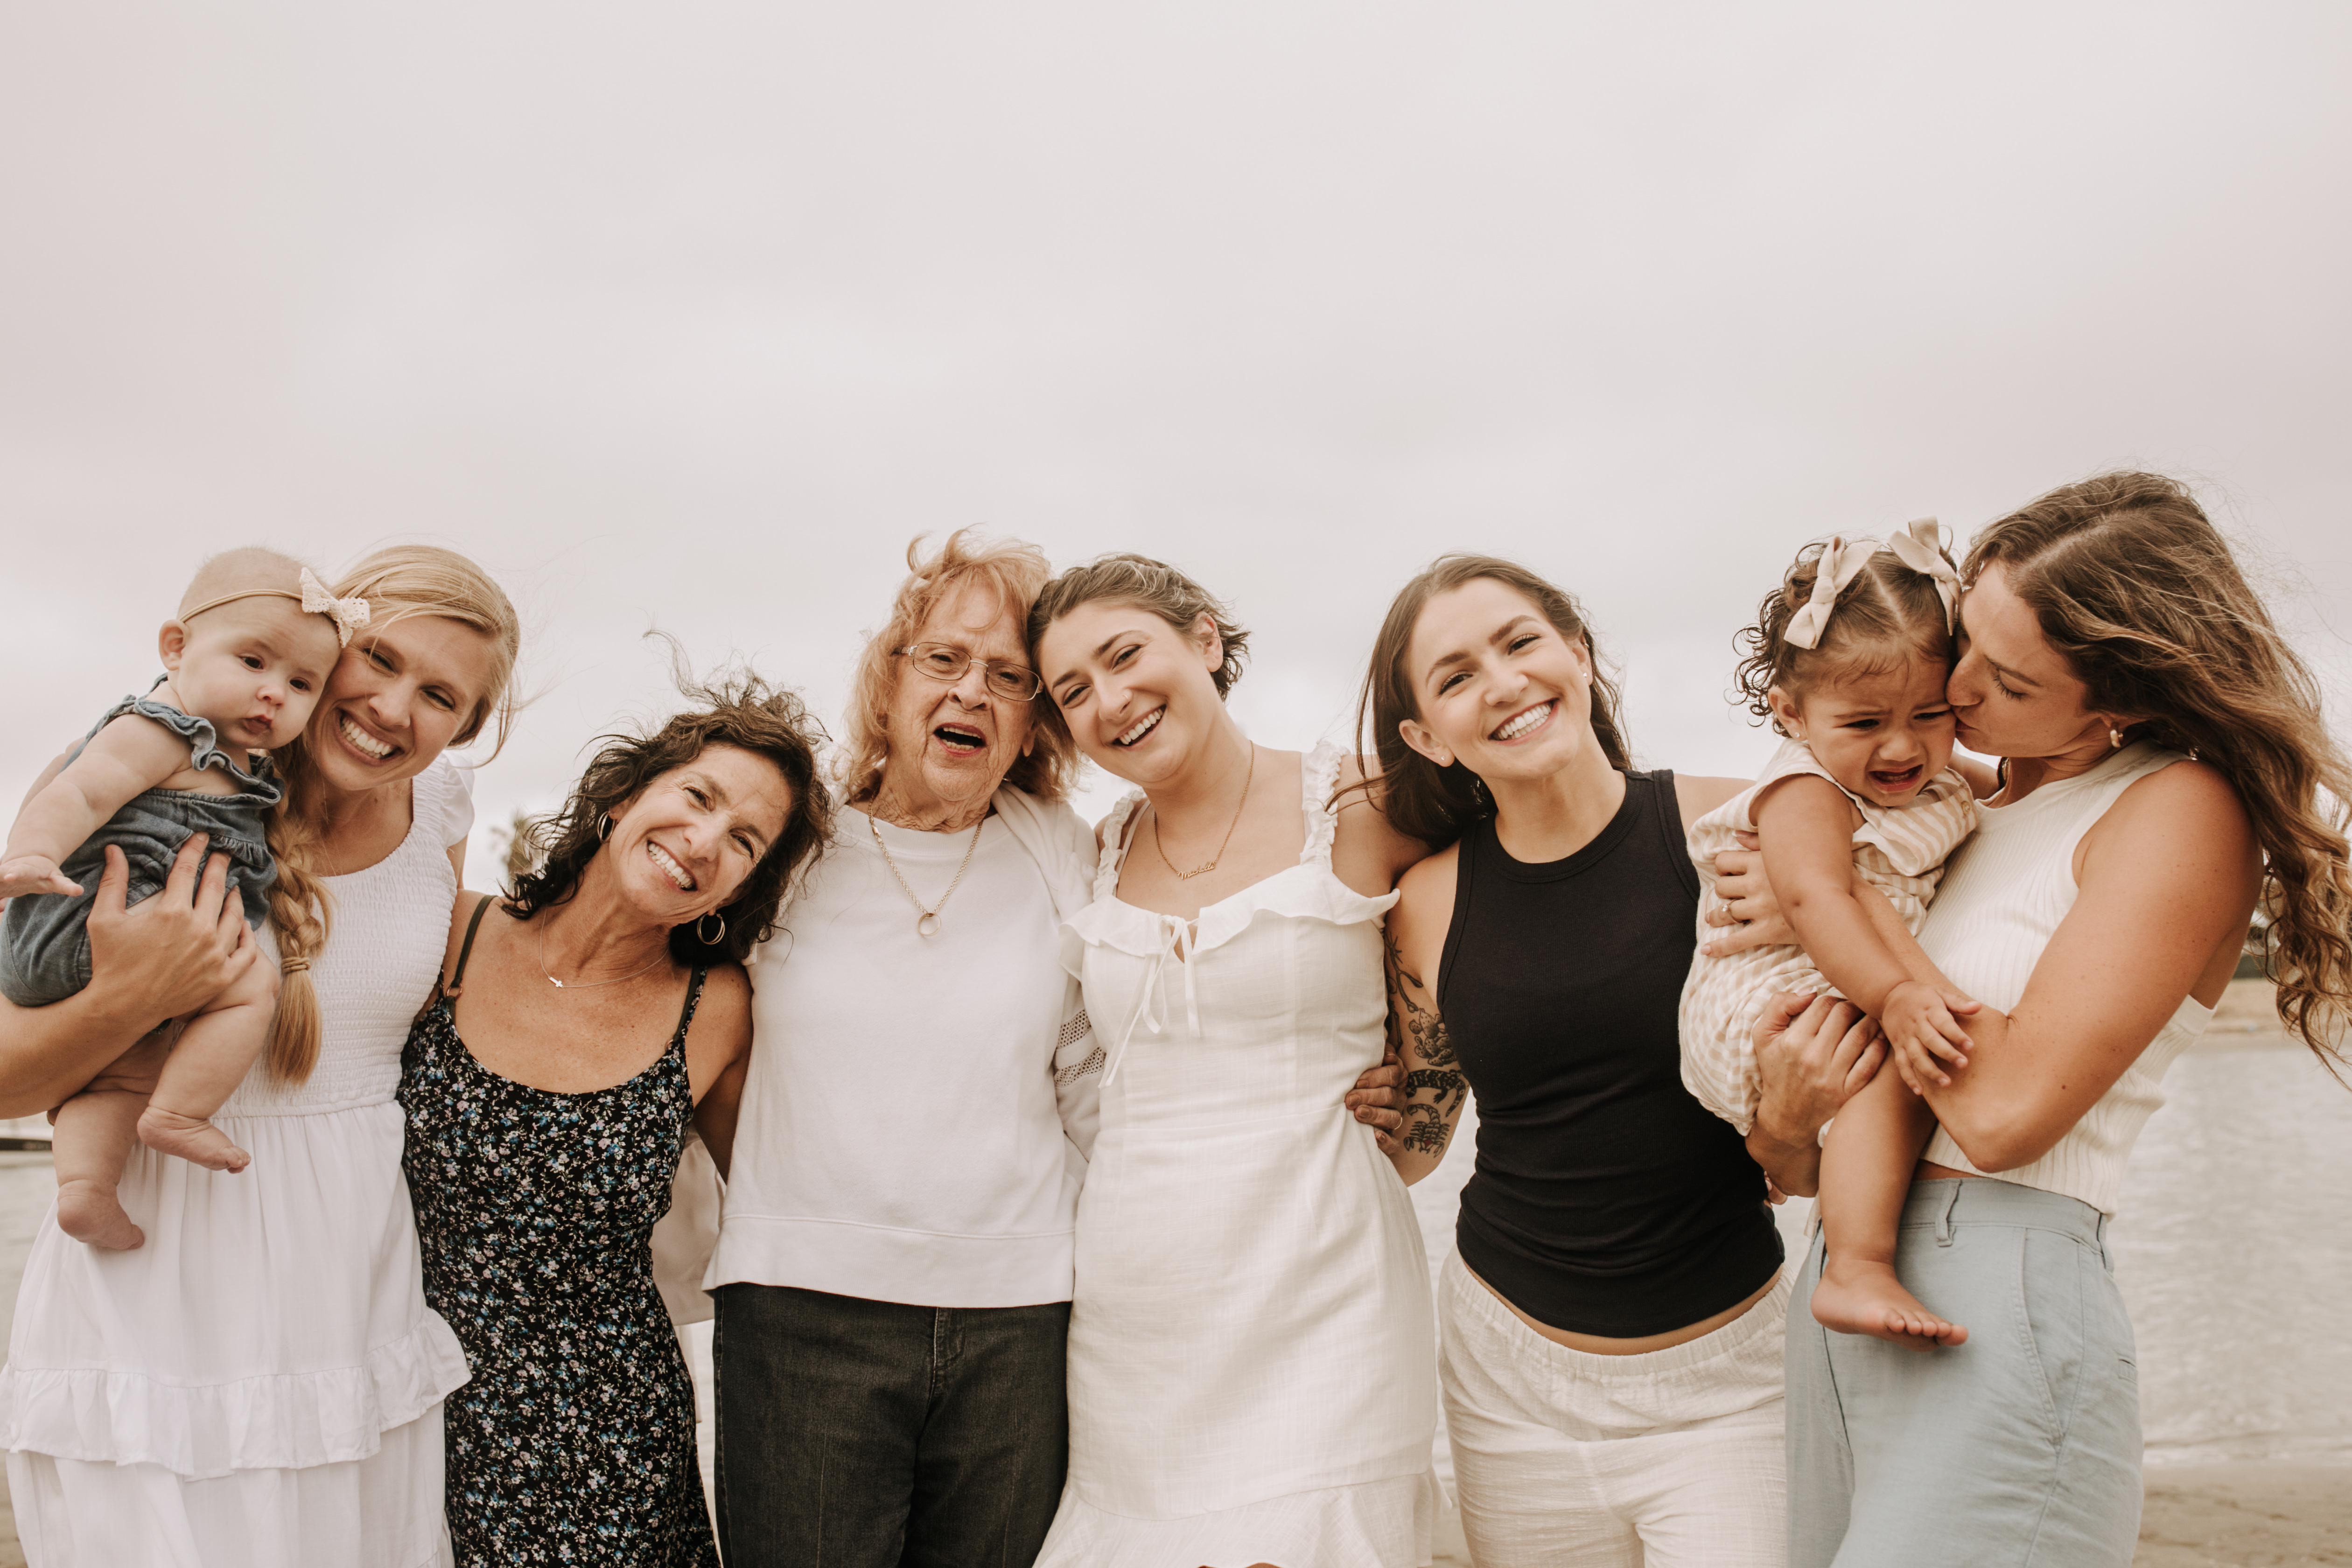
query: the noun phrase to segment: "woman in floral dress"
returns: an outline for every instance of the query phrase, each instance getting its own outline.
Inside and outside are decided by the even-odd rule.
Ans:
[[[454,915],[445,991],[411,1030],[399,1096],[407,1114],[406,1169],[416,1201],[427,1299],[458,1334],[473,1374],[447,1409],[447,1519],[457,1563],[471,1568],[547,1563],[715,1568],[718,1559],[696,1467],[693,1388],[652,1274],[648,1237],[665,1211],[689,1117],[725,1173],[751,1031],[741,955],[769,933],[791,872],[824,837],[830,804],[817,784],[810,727],[796,699],[744,676],[642,741],[614,741],[594,759],[563,811],[540,826],[547,860],[500,900],[462,894]]]

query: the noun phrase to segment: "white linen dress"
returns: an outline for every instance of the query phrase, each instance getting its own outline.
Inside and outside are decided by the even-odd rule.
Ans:
[[[394,1099],[408,1024],[434,990],[457,887],[446,848],[466,836],[473,813],[462,775],[439,758],[414,780],[412,827],[398,849],[374,867],[326,880],[334,900],[329,943],[311,968],[325,1029],[317,1069],[300,1087],[277,1085],[258,1064],[215,1120],[253,1159],[247,1172],[230,1176],[136,1147],[119,1191],[146,1245],[125,1252],[89,1248],[45,1219],[26,1262],[0,1391],[0,1434],[18,1531],[35,1568],[416,1568],[450,1560],[443,1517],[442,1399],[468,1375],[456,1334],[424,1301],[414,1214],[400,1162],[404,1121]]]
[[[1396,897],[1365,898],[1337,879],[1329,863],[1337,820],[1327,805],[1340,753],[1326,745],[1303,768],[1307,843],[1299,863],[1182,921],[1120,902],[1115,886],[1140,795],[1124,800],[1108,821],[1093,902],[1064,926],[1065,951],[1108,1051],[1093,1157],[1077,1210],[1076,1289],[1069,1340],[1070,1467],[1065,1494],[1037,1568],[1237,1568],[1265,1560],[1287,1568],[1409,1568],[1428,1563],[1438,1497],[1431,1463],[1436,1402],[1433,1326],[1423,1249],[1404,1184],[1341,1098],[1383,1054],[1384,988],[1379,921]]]

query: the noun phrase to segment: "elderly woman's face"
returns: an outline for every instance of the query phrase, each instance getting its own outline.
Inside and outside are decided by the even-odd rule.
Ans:
[[[710,744],[691,763],[655,776],[627,806],[613,814],[613,826],[602,852],[610,856],[625,900],[662,925],[675,926],[689,922],[727,903],[783,831],[793,802],[791,788],[775,763],[758,754],[731,745]]]
[[[1033,703],[992,695],[986,684],[985,664],[1029,668],[1021,607],[969,583],[937,604],[908,646],[938,645],[957,649],[972,660],[952,683],[924,674],[912,656],[897,658],[897,687],[887,722],[889,746],[884,787],[904,802],[915,805],[968,802],[992,795],[1014,763],[1033,745]]]

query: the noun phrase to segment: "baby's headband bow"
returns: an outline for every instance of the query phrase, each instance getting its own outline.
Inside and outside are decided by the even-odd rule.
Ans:
[[[340,646],[347,646],[353,632],[365,627],[370,623],[371,612],[367,600],[357,595],[336,598],[309,567],[303,567],[299,572],[300,603],[304,612],[327,615],[336,626]]]
[[[1815,563],[1816,576],[1808,602],[1795,612],[1784,635],[1784,640],[1792,647],[1809,649],[1817,647],[1839,595],[1879,547],[1874,540],[1857,539],[1850,543],[1841,537],[1832,537]]]
[[[335,626],[340,647],[347,647],[353,632],[369,625],[372,615],[367,601],[361,596],[335,597],[310,568],[302,567],[299,574],[299,593],[280,588],[247,589],[217,596],[182,612],[177,618],[184,622],[197,615],[236,600],[257,596],[279,596],[298,601],[305,612],[326,616]]]
[[[1956,629],[1956,605],[1960,587],[1960,577],[1948,557],[1942,537],[1944,530],[1935,518],[1925,518],[1907,523],[1905,530],[1890,536],[1885,545],[1908,569],[1932,579],[1945,613],[1948,635]]]

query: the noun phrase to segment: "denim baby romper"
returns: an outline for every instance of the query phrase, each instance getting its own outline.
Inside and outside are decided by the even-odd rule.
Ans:
[[[126,903],[136,903],[162,889],[179,849],[197,831],[210,835],[209,851],[230,856],[229,884],[241,897],[247,922],[257,929],[268,916],[267,895],[276,873],[266,842],[266,817],[284,794],[266,758],[248,774],[218,747],[213,724],[147,698],[128,698],[109,710],[68,756],[76,757],[101,728],[128,712],[161,724],[190,743],[192,767],[218,767],[238,784],[238,794],[220,795],[191,791],[152,789],[134,797],[65,859],[59,869],[85,889],[81,894],[31,894],[8,900],[0,930],[0,993],[19,1006],[43,1005],[73,995],[87,986],[91,974],[86,921],[104,868],[103,849],[111,843],[124,850],[130,875]]]

